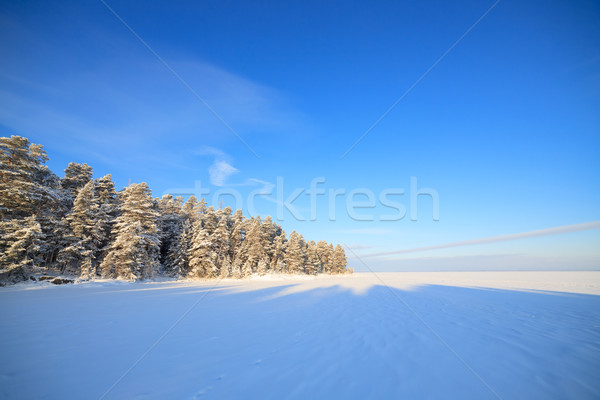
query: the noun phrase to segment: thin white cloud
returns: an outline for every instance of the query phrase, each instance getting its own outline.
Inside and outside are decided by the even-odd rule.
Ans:
[[[447,248],[500,242],[523,239],[527,238],[581,231],[596,229],[600,228],[600,221],[594,221],[590,222],[550,228],[526,232],[476,239],[462,241],[443,244],[416,248],[376,253],[362,255],[361,258],[373,257],[377,257],[427,251]]]
[[[360,244],[351,244],[349,245],[343,245],[345,248],[353,250],[357,250],[368,249],[373,248],[373,246]],[[349,258],[353,258],[351,254],[349,257]]]
[[[225,161],[221,160],[216,160],[209,169],[210,182],[215,186],[221,187],[225,185],[228,178],[235,173],[240,171]]]
[[[358,229],[348,229],[336,231],[337,233],[346,234],[354,234],[375,235],[388,235],[397,233],[397,232],[391,229],[381,228],[362,228]]]
[[[202,146],[194,151],[194,154],[204,156],[204,155],[208,155],[216,157],[222,159],[228,159],[229,157],[228,155],[221,150],[217,148],[210,146]]]

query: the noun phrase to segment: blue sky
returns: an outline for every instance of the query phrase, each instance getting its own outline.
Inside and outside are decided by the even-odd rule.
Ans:
[[[492,1],[352,2],[205,2],[191,3],[106,1],[109,6],[166,62],[168,68],[100,1],[64,2],[5,2],[0,11],[0,135],[19,134],[44,145],[50,157],[49,166],[60,175],[70,161],[92,164],[97,177],[111,172],[118,187],[146,180],[156,197],[179,188],[192,193],[199,184],[210,191],[208,199],[219,189],[239,192],[246,213],[278,216],[277,182],[285,200],[298,188],[309,189],[312,180],[323,176],[325,194],[316,197],[316,218],[310,221],[311,199],[304,192],[291,204],[308,220],[299,221],[286,209],[280,223],[288,233],[295,229],[308,238],[346,244],[373,269],[388,270],[534,268],[600,268],[600,233],[598,229],[518,240],[379,257],[370,254],[536,230],[600,220],[600,7],[595,1],[550,2],[501,0],[346,157],[341,156],[493,5]],[[372,215],[372,221],[356,221],[346,213],[346,201],[353,190],[371,191],[376,197],[376,207],[356,210],[356,215]],[[410,179],[415,176],[418,188],[433,188],[439,196],[439,221],[433,221],[431,197],[419,196],[417,222],[410,219]],[[396,212],[377,201],[386,189],[404,189],[405,194],[387,197],[404,205],[408,214],[401,220],[381,221],[381,216]],[[336,198],[336,221],[330,221],[330,189],[346,191]],[[248,211],[248,196],[271,188],[272,195],[257,197]],[[365,270],[357,259],[350,265]]]

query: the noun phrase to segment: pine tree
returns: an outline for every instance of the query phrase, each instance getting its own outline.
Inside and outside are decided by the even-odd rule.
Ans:
[[[292,274],[299,274],[304,273],[304,269],[306,262],[306,255],[304,239],[296,231],[292,231],[290,235],[289,240],[287,246],[286,258],[285,260],[287,267],[288,272]]]
[[[266,275],[269,271],[268,272],[269,267],[269,263],[266,258],[266,255],[259,260],[257,268],[257,273],[261,276],[262,276]]]
[[[275,246],[274,259],[272,264],[272,268],[275,272],[279,273],[283,273],[287,272],[287,269],[285,261],[286,257],[287,240],[285,232],[282,230],[279,235],[275,239]]]
[[[241,266],[245,261],[245,254],[243,254],[243,243],[245,239],[245,226],[246,224],[241,210],[237,210],[232,218],[232,230],[230,238],[231,249],[232,267],[232,273],[235,273],[236,266],[239,267],[239,272],[241,276]]]
[[[204,229],[206,230],[209,235],[212,235],[216,228],[218,224],[218,217],[217,213],[211,205],[201,216],[202,221]],[[205,200],[203,199],[200,201],[202,202]]]
[[[173,275],[177,268],[176,259],[170,256],[174,248],[181,237],[183,229],[183,218],[182,211],[183,201],[181,197],[175,199],[170,195],[166,195],[157,201],[160,215],[158,221],[161,243],[160,254],[160,261],[166,275]]]
[[[346,272],[347,260],[344,249],[339,243],[335,248],[333,256],[333,265],[332,272],[337,274],[341,274]]]
[[[270,269],[273,262],[274,265],[275,255],[275,241],[276,237],[281,230],[282,229],[273,222],[271,217],[267,216],[262,223],[262,239],[264,255],[268,264],[267,268]]]
[[[198,202],[196,198],[192,194],[184,204],[181,210],[181,232],[174,244],[170,247],[168,257],[168,263],[171,267],[170,275],[180,278],[187,277],[190,271],[189,264],[189,252],[194,232],[194,224],[199,223]]]
[[[261,223],[260,216],[248,219],[248,228],[243,245],[243,251],[246,257],[246,261],[244,265],[246,273],[250,271],[254,272],[258,267],[258,263],[264,256],[265,258],[263,231]]]
[[[199,220],[194,226],[194,233],[189,252],[189,271],[187,276],[191,278],[213,278],[218,276],[218,270],[215,261],[213,248],[209,233],[202,225]]]
[[[96,181],[89,181],[84,187],[79,190],[71,211],[63,220],[66,228],[68,245],[59,251],[58,260],[68,272],[74,273],[86,279],[95,277],[96,273],[95,269],[96,265],[96,261],[100,253],[102,243],[107,240],[106,232],[102,224],[102,216],[100,210],[100,203],[96,191]]]
[[[219,262],[220,266],[220,278],[222,279],[231,277],[233,273],[232,268],[231,259],[229,255],[225,255]]]
[[[99,204],[99,208],[97,218],[97,223],[102,231],[102,238],[98,245],[99,253],[97,257],[98,263],[102,261],[108,250],[108,248],[112,234],[113,227],[119,214],[119,202],[118,198],[111,175],[109,174],[95,180],[95,194]]]
[[[156,276],[159,270],[160,242],[157,225],[158,213],[154,208],[154,203],[149,189],[146,183],[132,184],[124,189],[119,195],[120,205],[120,214],[114,226],[114,239],[109,248],[108,254],[100,266],[103,276],[128,280],[147,279]]]
[[[93,170],[89,165],[70,162],[65,171],[65,176],[61,181],[61,185],[70,195],[73,200],[77,197],[78,192],[92,179]]]
[[[216,254],[217,268],[221,269],[222,267],[221,263],[226,257],[229,258],[231,253],[230,228],[230,220],[229,222],[230,215],[226,212],[222,210],[217,210],[218,222],[216,228],[210,236],[212,247]]]
[[[247,260],[243,265],[241,272],[241,277],[244,278],[251,277],[253,274],[253,266],[250,260]]]
[[[39,253],[39,246],[44,237],[40,225],[33,216],[21,220],[11,220],[3,224],[0,239],[0,246],[4,249],[0,255],[0,282],[6,282],[13,283],[27,279],[32,274],[34,267],[40,264]]]
[[[231,277],[237,279],[239,279],[243,277],[241,262],[240,260],[236,258],[232,263],[231,270]]]
[[[305,271],[307,274],[314,275],[320,272],[320,262],[317,251],[317,246],[314,241],[310,241],[307,246],[306,255],[306,264]]]
[[[37,225],[41,230],[41,235],[33,234],[36,238],[35,255],[31,253],[31,248],[26,252],[17,252],[27,260],[16,260],[12,257],[4,257],[0,263],[0,274],[4,271],[13,270],[15,265],[32,265],[32,259],[35,266],[51,263],[58,249],[58,240],[56,235],[60,220],[68,210],[64,194],[60,189],[59,178],[44,165],[48,158],[42,146],[30,143],[28,139],[18,136],[0,137],[0,235],[3,239],[0,243],[0,254],[14,250],[15,243],[10,240],[20,241],[22,236],[17,235],[16,227],[30,227],[33,231],[37,231]],[[12,271],[11,276],[26,276],[26,270],[21,274],[17,274]],[[33,216],[38,225],[26,219]],[[12,264],[5,264],[11,260]]]

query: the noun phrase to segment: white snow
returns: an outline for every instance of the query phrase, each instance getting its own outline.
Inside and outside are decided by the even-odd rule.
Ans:
[[[222,399],[240,398],[281,399],[381,399],[396,398],[419,399],[523,399],[600,398],[600,272],[446,272],[442,273],[386,273],[310,278],[272,275],[251,280],[131,283],[104,281],[72,285],[24,284],[0,289],[0,398],[37,399]]]

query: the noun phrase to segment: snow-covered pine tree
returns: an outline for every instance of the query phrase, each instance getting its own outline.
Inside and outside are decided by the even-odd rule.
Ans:
[[[169,256],[172,252],[172,250],[177,244],[181,237],[183,229],[183,216],[182,211],[183,201],[180,196],[174,199],[172,195],[167,194],[157,201],[158,205],[158,209],[160,214],[158,222],[161,243],[160,256],[160,260],[163,270],[166,275],[172,276],[176,267],[175,260]]]
[[[212,242],[208,231],[203,227],[201,222],[198,220],[194,226],[194,232],[189,251],[189,271],[187,276],[190,278],[213,278],[218,276],[218,269],[216,265],[215,253],[212,247]]]
[[[315,242],[311,240],[308,243],[306,251],[306,262],[305,271],[307,274],[314,275],[320,272],[320,262],[317,251],[317,246]]]
[[[170,248],[168,256],[168,263],[171,267],[170,275],[176,277],[180,278],[188,276],[190,271],[189,264],[189,252],[194,232],[194,225],[199,222],[198,203],[196,197],[192,195],[188,199],[184,204],[181,210],[181,233]]]
[[[218,222],[216,227],[210,236],[212,247],[216,254],[217,268],[220,269],[222,268],[221,262],[226,258],[230,258],[231,250],[231,243],[230,238],[231,234],[230,229],[230,214],[231,210],[229,207],[227,211],[219,209],[216,213]]]
[[[66,175],[61,180],[61,187],[68,192],[73,200],[77,197],[78,191],[84,187],[92,178],[93,172],[92,167],[86,164],[80,164],[71,162],[64,171]]]
[[[252,276],[254,271],[253,270],[252,262],[248,259],[243,265],[241,271],[241,277],[243,278],[247,278]]]
[[[262,236],[264,255],[268,264],[266,269],[270,270],[275,263],[275,240],[277,235],[281,232],[281,228],[273,222],[271,217],[267,216],[262,223]]]
[[[285,231],[281,230],[280,234],[275,238],[275,250],[274,259],[272,264],[272,268],[275,272],[280,273],[287,273],[287,268],[285,262],[286,256],[287,240],[286,236]]]
[[[119,201],[111,175],[109,174],[95,180],[95,191],[99,206],[97,218],[98,224],[102,231],[102,238],[98,246],[99,252],[97,259],[98,264],[102,261],[108,250],[108,248],[112,235],[112,229],[119,214]]]
[[[257,268],[257,273],[261,276],[262,276],[266,275],[269,271],[269,263],[267,260],[266,255],[259,260]]]
[[[70,212],[63,220],[66,230],[66,239],[68,243],[58,254],[58,261],[63,267],[63,271],[78,275],[85,279],[96,277],[96,269],[97,259],[102,248],[102,243],[107,240],[106,232],[103,226],[99,200],[96,190],[96,180],[87,182],[78,192]]]
[[[39,249],[40,255],[44,265],[50,265],[54,262],[60,248],[62,248],[62,235],[64,231],[61,222],[62,218],[66,215],[71,206],[71,199],[67,192],[60,187],[60,178],[50,170],[47,166],[43,165],[34,176],[36,181],[40,182],[44,192],[40,200],[40,204],[35,211],[36,220],[40,225],[44,238],[40,243]]]
[[[218,224],[218,216],[216,210],[211,205],[202,215],[202,220],[203,226],[209,235],[212,235],[216,228]],[[200,202],[204,202],[203,198]]]
[[[108,253],[100,266],[103,276],[120,279],[132,280],[153,278],[159,271],[160,240],[157,225],[158,213],[154,208],[154,202],[151,196],[151,192],[146,183],[132,184],[119,193],[119,203],[120,213],[113,228],[114,241],[110,245]]]
[[[329,252],[328,243],[323,240],[319,240],[316,245],[316,252],[319,259],[319,273],[329,273],[328,267],[329,261],[328,256],[329,258]]]
[[[2,235],[0,235],[0,246],[3,250],[0,254],[0,282],[13,283],[28,279],[31,275],[35,266],[39,265],[41,262],[39,250],[39,246],[43,239],[43,234],[40,226],[33,215],[22,220],[15,219],[4,222],[2,228]]]
[[[329,274],[333,273],[334,263],[334,248],[332,244],[330,243],[325,243],[324,247],[322,249],[323,252],[321,256],[322,256],[323,262],[323,272]]]
[[[248,228],[243,245],[246,257],[246,261],[244,265],[244,275],[247,276],[247,273],[256,271],[258,267],[258,263],[265,255],[264,249],[265,243],[263,236],[263,231],[260,216],[259,216],[248,219]]]
[[[231,277],[236,279],[240,279],[243,276],[241,263],[240,259],[236,258],[232,263],[231,268]]]
[[[239,267],[239,272],[241,275],[241,267],[245,261],[245,257],[242,251],[244,238],[245,238],[245,233],[244,229],[245,225],[244,217],[241,210],[237,210],[232,217],[232,228],[230,240],[231,246],[232,269],[232,273],[236,273],[235,272],[236,267]]]
[[[338,274],[342,274],[346,272],[347,260],[344,249],[339,243],[335,248],[333,256],[333,264],[332,273]]]
[[[52,262],[58,248],[56,234],[58,222],[67,211],[64,193],[60,189],[59,178],[44,165],[48,158],[42,146],[30,143],[28,139],[18,136],[0,137],[0,235],[3,239],[0,244],[0,254],[4,253],[15,244],[10,240],[20,240],[21,235],[17,234],[16,227],[23,228],[28,226],[35,231],[34,224],[29,220],[24,220],[33,215],[41,230],[41,235],[37,236],[36,255],[31,254],[31,249],[24,253],[17,253],[27,257],[26,263],[17,262],[12,257],[4,258],[5,262],[10,259],[18,265],[33,265],[38,266]],[[0,274],[12,270],[15,265],[0,264]],[[30,271],[25,271],[21,274],[16,274],[12,271],[11,276],[26,276]]]
[[[285,263],[286,263],[288,272],[292,274],[299,274],[304,273],[304,268],[306,261],[306,257],[305,244],[304,240],[301,235],[295,231],[290,234],[289,240],[287,244],[287,249]]]
[[[0,215],[3,221],[11,219],[25,218],[35,214],[36,208],[42,205],[46,190],[39,178],[43,165],[48,159],[43,146],[30,143],[28,139],[18,136],[0,137]]]

